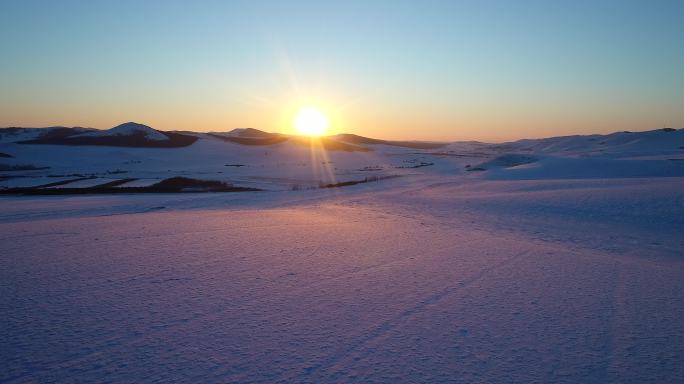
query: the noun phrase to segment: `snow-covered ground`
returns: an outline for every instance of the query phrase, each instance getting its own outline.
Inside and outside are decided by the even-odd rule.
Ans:
[[[54,173],[100,172],[102,178],[118,177],[105,172],[126,166],[124,177],[157,180],[166,168],[194,175],[228,173],[233,178],[271,186],[270,191],[235,193],[97,195],[85,196],[0,196],[0,383],[38,382],[367,383],[675,383],[684,376],[684,161],[667,160],[678,153],[682,131],[676,131],[659,145],[614,143],[598,152],[586,146],[572,149],[582,138],[558,138],[556,144],[524,141],[502,145],[457,142],[441,149],[419,150],[377,144],[368,152],[329,151],[335,177],[399,173],[402,177],[334,189],[289,190],[283,179],[317,182],[309,149],[288,143],[258,148],[202,138],[189,147],[169,149],[52,146],[3,144],[0,151],[17,156],[10,161],[48,163]],[[422,162],[435,164],[418,168],[397,168]],[[246,167],[223,166],[246,162]]]
[[[1,253],[0,306],[3,313],[2,382],[162,382],[173,381],[216,382],[675,382],[684,375],[684,236],[684,178],[633,179],[538,181],[441,181],[421,179],[383,189],[381,184],[338,190],[248,194],[213,194],[3,198],[0,202]]]
[[[396,175],[456,175],[461,174],[490,179],[525,179],[684,176],[684,129],[583,136],[571,136],[493,144],[470,142],[446,143],[440,148],[413,148],[406,142],[384,142],[368,144],[358,136],[334,136],[321,142],[281,136],[285,141],[274,141],[269,145],[250,145],[222,140],[222,137],[253,140],[267,140],[272,134],[252,129],[240,129],[224,134],[193,134],[199,139],[190,145],[170,148],[154,148],[118,146],[25,144],[21,140],[34,139],[56,132],[62,134],[70,128],[44,129],[35,128],[0,131],[0,153],[11,157],[0,157],[0,189],[47,184],[62,176],[89,177],[107,178],[157,180],[179,176],[227,182],[239,186],[281,191],[314,188],[324,184]],[[105,131],[90,130],[69,137],[122,137],[129,134],[132,141],[142,133],[152,142],[161,142],[165,135],[147,126],[135,123],[127,123]],[[140,181],[120,186],[148,184]],[[65,188],[77,187],[66,183]],[[360,140],[352,143],[341,140]]]

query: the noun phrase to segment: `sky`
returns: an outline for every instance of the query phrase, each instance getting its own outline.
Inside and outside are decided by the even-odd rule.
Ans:
[[[344,132],[389,139],[504,141],[514,139],[684,126],[684,1],[521,0],[367,1],[103,1],[97,0],[69,1],[0,0],[0,126],[80,126],[107,128],[132,120],[164,130],[226,131],[239,127],[252,127],[275,132],[292,132],[292,117],[302,105],[316,105],[331,117],[331,133]]]

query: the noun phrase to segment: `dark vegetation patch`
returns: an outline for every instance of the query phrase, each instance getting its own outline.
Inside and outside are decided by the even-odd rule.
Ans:
[[[254,130],[262,133],[262,135],[257,137],[252,136],[248,137],[236,136],[226,136],[212,133],[208,133],[209,136],[225,141],[243,145],[260,146],[265,146],[278,144],[290,141],[297,144],[311,146],[319,146],[327,150],[337,150],[351,152],[364,152],[369,151],[369,149],[328,138],[312,138],[292,136],[265,132]]]
[[[327,150],[337,150],[351,152],[365,152],[371,150],[362,146],[365,144],[380,144],[403,147],[418,149],[431,149],[443,147],[447,143],[431,143],[404,141],[391,141],[368,138],[352,134],[343,134],[326,137],[312,138],[295,136],[291,136],[275,133],[270,133],[251,128],[246,129],[232,136],[228,136],[212,133],[208,133],[209,136],[225,141],[231,142],[244,145],[272,145],[281,143],[290,140],[295,143],[306,145],[312,145],[312,140],[315,140],[314,145],[319,145]]]
[[[123,184],[133,181],[138,180],[137,178],[124,178],[126,179],[121,179],[115,180],[101,184],[91,187],[92,188],[109,188],[116,187]]]
[[[469,165],[466,166],[466,171],[470,171],[468,172],[475,171],[486,171],[486,169],[478,166],[479,167],[473,167]]]
[[[370,151],[370,149],[360,146],[347,143],[326,137],[292,137],[292,141],[296,143],[301,145],[312,146],[316,147],[317,146],[321,147],[326,150],[333,151],[358,152],[366,152]]]
[[[88,180],[96,178],[95,176],[89,176],[85,177],[82,177],[55,182],[40,185],[28,188],[33,189],[46,188],[64,185],[79,181],[86,180]],[[22,188],[17,188],[20,189],[24,189]]]
[[[0,171],[20,171],[41,170],[47,169],[51,168],[47,166],[45,167],[39,167],[29,164],[18,164],[14,165],[6,164],[0,164]]]
[[[223,166],[230,167],[243,167],[246,165],[244,164],[226,164]]]
[[[253,128],[245,128],[240,131],[237,132],[234,136],[248,137],[255,138],[265,138],[277,136],[281,136],[279,134],[275,133],[271,133],[263,131]]]
[[[201,180],[183,177],[173,177],[147,187],[118,187],[118,186],[136,179],[122,179],[90,187],[76,188],[47,188],[49,187],[67,184],[77,181],[95,178],[93,177],[86,177],[84,178],[74,179],[27,188],[14,188],[0,189],[0,194],[45,195],[99,194],[140,193],[178,193],[201,192],[236,192],[259,191],[261,189],[234,186],[228,183],[212,180]]]
[[[288,140],[288,136],[273,134],[269,134],[269,136],[259,137],[244,137],[226,136],[210,133],[208,133],[209,136],[225,141],[245,145],[260,146],[273,145],[278,144],[284,142]]]
[[[356,180],[327,184],[322,184],[318,187],[323,189],[328,188],[335,188],[342,187],[371,182],[376,182],[381,180],[395,178],[401,175],[389,175],[387,176],[369,176],[364,178],[360,180]]]
[[[382,171],[383,169],[383,167],[381,166],[365,166],[362,168],[357,170],[362,171]]]
[[[422,155],[442,156],[449,157],[488,157],[489,155],[490,154],[479,152],[469,153],[465,153],[443,152],[428,152],[426,153],[413,153],[411,154]]]
[[[179,191],[191,189],[212,190],[219,190],[233,187],[232,184],[220,181],[212,180],[202,180],[183,177],[174,177],[165,179],[151,186],[153,188],[155,188],[173,191]]]
[[[4,153],[0,152],[0,158],[13,158],[13,156],[6,153]]]
[[[85,175],[76,173],[74,174],[53,174],[47,175],[47,177],[54,178],[61,177],[59,178],[68,177],[77,177],[82,178],[86,177]]]
[[[394,168],[405,169],[420,168],[422,167],[431,166],[435,164],[432,162],[426,162],[422,161],[418,162],[418,161],[414,159],[415,160],[405,160],[404,162],[410,164],[405,165],[397,166]]]
[[[189,146],[198,140],[199,137],[172,132],[163,132],[168,138],[168,140],[150,140],[143,132],[139,132],[129,135],[95,136],[73,136],[81,132],[76,132],[71,128],[64,128],[62,129],[54,129],[39,138],[31,140],[19,141],[18,144],[38,144],[61,145],[84,146],[84,145],[99,146],[132,147],[167,148],[173,148]],[[71,133],[65,136],[64,130]]]
[[[443,147],[448,144],[446,143],[414,142],[415,141],[396,141],[375,139],[352,134],[340,134],[333,137],[336,139],[347,143],[358,144],[369,144],[367,145],[379,144],[409,148],[418,149],[434,149]]]

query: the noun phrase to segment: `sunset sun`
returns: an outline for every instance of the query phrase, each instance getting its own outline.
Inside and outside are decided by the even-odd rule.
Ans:
[[[308,106],[300,109],[297,113],[294,119],[294,126],[299,134],[310,136],[320,136],[326,133],[330,124],[329,120],[325,113],[316,107]]]

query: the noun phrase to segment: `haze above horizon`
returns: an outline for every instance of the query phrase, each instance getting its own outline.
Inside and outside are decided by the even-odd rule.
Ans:
[[[292,117],[304,104],[320,107],[330,118],[330,131],[393,139],[501,141],[511,139],[649,129],[666,126],[684,127],[684,26],[680,19],[684,11],[684,1],[585,1],[563,2],[529,1],[350,1],[346,2],[212,1],[189,2],[173,1],[27,1],[3,1],[0,17],[0,90],[0,126],[84,126],[107,128],[125,121],[140,121],[163,130],[225,131],[246,126],[274,132],[293,133]]]

